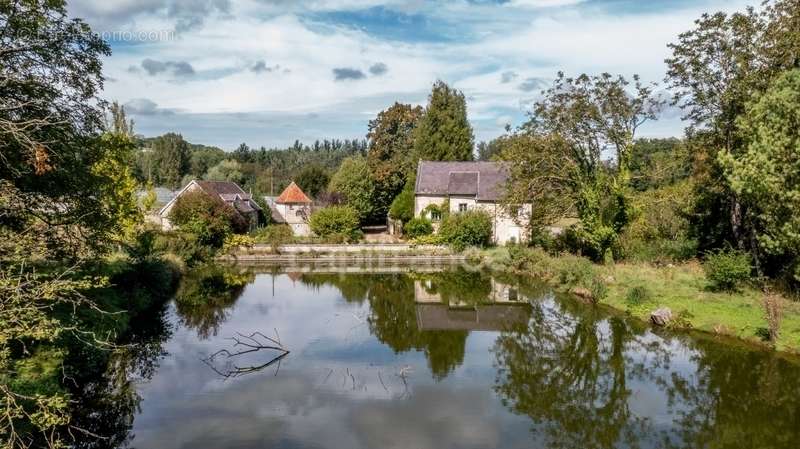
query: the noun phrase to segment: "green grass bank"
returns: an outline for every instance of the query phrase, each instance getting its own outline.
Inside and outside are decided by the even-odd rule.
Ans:
[[[713,291],[699,262],[693,261],[673,265],[657,266],[645,263],[619,263],[611,265],[597,265],[583,258],[571,255],[553,256],[539,249],[521,248],[492,248],[474,255],[493,270],[529,275],[547,281],[558,290],[592,294],[592,301],[613,307],[648,322],[651,312],[662,307],[667,307],[672,311],[673,319],[669,326],[673,328],[689,328],[718,335],[735,337],[750,342],[773,347],[777,350],[800,354],[800,303],[772,295],[773,302],[779,314],[777,339],[770,341],[771,321],[768,316],[764,293],[753,286],[744,286],[733,292]]]

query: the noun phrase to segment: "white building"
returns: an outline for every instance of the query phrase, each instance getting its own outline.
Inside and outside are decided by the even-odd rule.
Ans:
[[[452,214],[474,209],[482,210],[488,213],[492,219],[493,227],[493,241],[498,244],[504,244],[511,241],[520,242],[527,240],[528,236],[525,230],[525,225],[532,211],[531,204],[521,205],[512,209],[506,208],[500,203],[508,176],[507,166],[501,162],[443,162],[419,161],[416,179],[414,213],[416,217],[425,216],[433,221],[435,229],[441,219],[440,214],[429,206],[434,205],[439,207],[448,206],[448,212]]]
[[[277,198],[271,197],[266,197],[266,200],[270,207],[272,220],[273,222],[290,226],[295,236],[307,236],[311,234],[310,226],[308,221],[312,211],[312,201],[293,181]]]

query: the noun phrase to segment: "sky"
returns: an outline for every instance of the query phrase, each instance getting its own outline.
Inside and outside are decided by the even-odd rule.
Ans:
[[[104,63],[104,99],[121,102],[136,122],[136,133],[149,136],[178,131],[190,142],[219,146],[230,151],[243,142],[252,147],[284,147],[298,140],[307,143],[326,138],[365,138],[369,120],[396,101],[424,105],[433,83],[439,79],[464,92],[477,143],[503,134],[506,125],[522,125],[530,106],[561,70],[569,76],[607,72],[628,77],[638,73],[645,82],[660,83],[657,92],[664,96],[665,59],[670,55],[668,46],[704,12],[740,10],[757,0],[455,0],[449,1],[391,0],[71,0],[69,14],[84,19],[110,42],[113,53]],[[680,111],[667,107],[659,121],[644,125],[639,135],[643,137],[680,136],[684,130]]]

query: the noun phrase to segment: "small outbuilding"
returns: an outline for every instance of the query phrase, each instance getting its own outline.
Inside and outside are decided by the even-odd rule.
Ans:
[[[270,206],[272,221],[279,224],[287,224],[292,229],[294,236],[307,236],[311,234],[309,223],[309,219],[312,211],[312,201],[295,182],[291,182],[277,198],[273,197],[266,197],[267,204]]]

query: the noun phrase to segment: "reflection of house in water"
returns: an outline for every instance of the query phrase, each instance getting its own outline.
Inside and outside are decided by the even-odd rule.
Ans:
[[[436,293],[430,281],[415,281],[415,296],[417,325],[420,330],[463,330],[486,331],[500,331],[505,330],[514,325],[527,323],[530,317],[530,308],[525,298],[521,297],[515,287],[491,279],[491,292],[487,298],[478,304],[471,304],[464,302],[445,304],[440,294]]]

